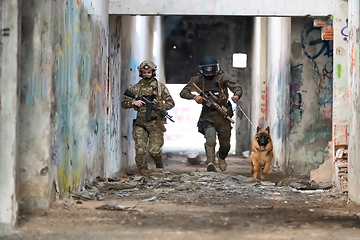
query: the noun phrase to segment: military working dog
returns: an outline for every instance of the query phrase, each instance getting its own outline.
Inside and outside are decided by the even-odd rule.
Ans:
[[[266,175],[269,171],[272,164],[273,156],[274,158],[273,149],[273,145],[270,133],[269,126],[265,130],[258,126],[256,134],[252,142],[252,150],[251,154],[252,168],[252,175],[254,179],[256,179],[259,171],[260,173],[260,178],[263,182],[266,178]]]

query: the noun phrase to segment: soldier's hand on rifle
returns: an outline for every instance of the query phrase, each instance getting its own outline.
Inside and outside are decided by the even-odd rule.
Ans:
[[[234,103],[237,103],[239,100],[239,96],[237,95],[233,95],[235,96],[231,96],[233,97],[231,98]]]
[[[204,100],[201,96],[197,95],[196,96],[195,94],[194,99],[198,104],[202,104]]]
[[[145,105],[145,102],[141,100],[137,100],[135,101],[134,99],[133,104],[134,105],[138,107],[141,107],[144,103]]]

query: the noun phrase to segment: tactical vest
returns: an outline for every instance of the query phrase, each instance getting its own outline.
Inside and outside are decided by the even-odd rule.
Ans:
[[[219,86],[218,88],[219,92],[219,97],[217,102],[222,105],[225,106],[227,106],[228,97],[228,93],[227,88],[224,83],[223,79],[224,75],[222,75],[218,82]],[[203,75],[202,78],[202,91],[205,92],[205,79]]]

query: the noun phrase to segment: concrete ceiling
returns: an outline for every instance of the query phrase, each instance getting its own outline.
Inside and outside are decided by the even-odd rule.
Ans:
[[[134,15],[226,15],[257,16],[326,16],[334,13],[335,0],[258,0],[174,0],[154,0],[150,1],[128,0],[109,0],[109,14]]]

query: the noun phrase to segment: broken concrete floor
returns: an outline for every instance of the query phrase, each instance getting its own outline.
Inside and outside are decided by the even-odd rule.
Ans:
[[[187,165],[185,156],[173,156],[166,160],[166,171],[153,173],[151,177],[145,178],[136,175],[118,179],[114,182],[97,182],[78,193],[72,199],[58,200],[51,209],[20,214],[19,226],[16,233],[1,239],[13,240],[18,239],[77,239],[81,240],[104,239],[267,239],[360,239],[360,206],[347,201],[347,196],[326,185],[320,186],[309,182],[306,176],[288,179],[274,169],[266,182],[255,181],[250,178],[250,164],[248,160],[235,157],[229,157],[229,170],[224,173],[205,173],[205,165]],[[297,190],[311,188],[316,190]]]

